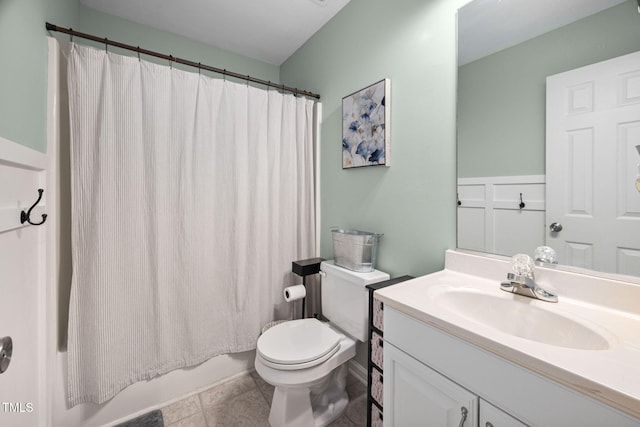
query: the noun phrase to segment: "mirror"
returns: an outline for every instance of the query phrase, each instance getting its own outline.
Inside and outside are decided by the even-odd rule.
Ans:
[[[631,231],[623,234],[635,233],[636,248],[617,243],[612,266],[601,267],[596,251],[581,242],[581,237],[572,236],[574,243],[564,243],[554,240],[565,232],[551,231],[552,219],[547,217],[550,211],[550,191],[552,169],[547,163],[558,155],[555,150],[546,150],[547,136],[547,77],[634,53],[640,50],[640,18],[638,0],[473,0],[458,11],[458,248],[510,256],[518,252],[532,255],[537,246],[546,245],[559,249],[559,263],[613,273],[640,276],[640,205],[640,193],[634,189],[640,158],[635,152],[635,145],[640,144],[640,113],[627,121],[626,145],[623,149],[625,171],[614,170],[610,175],[621,176],[635,192],[625,194]],[[584,205],[590,203],[591,192],[596,188],[612,194],[618,190],[593,181],[590,169],[600,158],[591,151],[573,162],[584,169],[570,171],[574,178],[583,178]],[[629,72],[626,82],[633,108],[640,108],[640,64],[635,74]],[[585,91],[576,90],[571,101],[577,105],[586,99]],[[591,224],[589,230],[603,236],[610,234],[610,227],[598,228]],[[583,215],[574,200],[559,202],[574,205],[576,216]]]

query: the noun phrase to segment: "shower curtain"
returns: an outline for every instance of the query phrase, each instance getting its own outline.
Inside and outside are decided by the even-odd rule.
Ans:
[[[68,368],[68,399],[70,407],[83,402],[103,403],[133,382],[148,379],[177,368],[195,365],[217,355],[254,349],[262,326],[275,318],[287,318],[290,312],[282,297],[282,288],[296,283],[290,267],[293,260],[315,256],[314,134],[314,101],[214,78],[74,44],[69,57],[69,95],[71,124],[72,204],[72,246],[73,274],[69,317]]]

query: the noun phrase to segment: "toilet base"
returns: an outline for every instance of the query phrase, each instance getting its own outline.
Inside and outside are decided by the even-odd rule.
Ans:
[[[338,418],[344,411],[349,403],[349,399],[346,390],[336,401],[331,403],[327,406],[322,408],[322,410],[316,411],[313,412],[314,416],[315,427],[324,427],[326,426]]]
[[[275,427],[323,427],[329,424],[339,417],[347,407],[349,400],[345,388],[347,368],[346,364],[337,368],[322,382],[311,387],[291,388],[275,387],[269,418],[270,426]]]
[[[275,388],[269,418],[269,422],[272,427],[293,426],[324,427],[334,421],[343,413],[347,406],[349,401],[346,391],[335,401],[314,411],[311,405],[308,389],[290,390],[285,391],[279,388]]]

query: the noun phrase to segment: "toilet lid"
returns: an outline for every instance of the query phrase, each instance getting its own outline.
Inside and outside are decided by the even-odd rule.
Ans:
[[[270,362],[281,365],[298,365],[317,360],[320,362],[324,360],[323,356],[331,355],[337,351],[343,336],[337,333],[314,318],[309,318],[285,322],[270,328],[258,338],[257,350],[264,359]]]

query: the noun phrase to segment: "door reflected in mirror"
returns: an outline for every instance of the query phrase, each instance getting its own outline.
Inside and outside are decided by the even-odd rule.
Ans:
[[[560,264],[640,277],[640,194],[635,188],[640,158],[634,148],[640,140],[640,52],[640,17],[635,0],[541,0],[534,2],[522,0],[474,0],[458,11],[458,61],[458,247],[510,256],[516,253],[532,254],[537,246],[548,245],[557,250]]]

